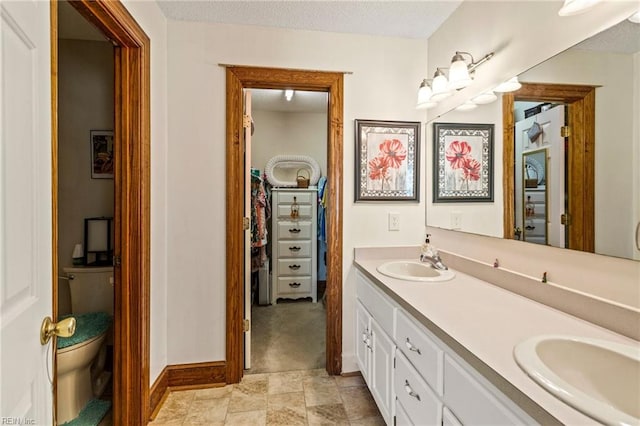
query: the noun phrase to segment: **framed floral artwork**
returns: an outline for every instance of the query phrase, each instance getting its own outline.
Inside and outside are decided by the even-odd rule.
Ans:
[[[93,179],[108,178],[114,178],[113,145],[113,131],[93,130],[90,133],[91,155],[91,176]]]
[[[434,147],[433,186],[433,203],[460,202],[493,202],[493,158],[494,124],[438,123],[434,123],[433,128]]]
[[[361,120],[355,119],[356,158],[355,201],[419,201],[419,170],[420,122],[383,121]]]

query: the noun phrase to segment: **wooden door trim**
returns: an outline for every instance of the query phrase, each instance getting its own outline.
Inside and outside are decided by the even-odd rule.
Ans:
[[[567,190],[570,202],[569,210],[574,216],[573,224],[569,231],[568,248],[594,253],[595,247],[594,218],[595,170],[595,92],[596,86],[534,83],[524,83],[518,91],[503,94],[502,100],[503,116],[503,213],[503,236],[507,239],[513,239],[515,215],[514,194],[515,183],[514,168],[514,148],[513,143],[515,127],[513,112],[515,101],[536,101],[561,102],[568,105],[567,123],[571,126],[570,146],[568,161],[569,185]]]
[[[327,166],[329,205],[327,209],[327,276],[326,299],[327,316],[326,327],[326,368],[329,374],[340,374],[342,367],[342,216],[343,148],[343,73],[255,67],[229,66],[226,70],[226,203],[227,210],[226,223],[227,252],[226,261],[227,293],[226,302],[226,349],[227,383],[238,383],[243,376],[243,272],[244,256],[242,219],[243,215],[243,176],[244,164],[242,134],[243,97],[242,92],[243,88],[289,89],[329,92],[328,117]]]
[[[75,0],[70,2],[82,16],[98,27],[114,45],[115,67],[115,87],[114,148],[115,168],[114,174],[115,198],[114,220],[115,228],[115,255],[120,257],[122,266],[114,268],[115,287],[114,304],[114,346],[113,413],[114,424],[141,425],[146,424],[149,414],[149,376],[150,278],[150,40],[121,2],[112,0]],[[57,123],[57,98],[53,106],[54,123]],[[54,29],[52,19],[52,37],[57,37],[57,24]],[[57,143],[53,140],[54,159],[57,155]],[[57,194],[57,184],[55,179],[53,192]],[[57,81],[57,67],[53,72]],[[57,219],[53,220],[57,228]]]

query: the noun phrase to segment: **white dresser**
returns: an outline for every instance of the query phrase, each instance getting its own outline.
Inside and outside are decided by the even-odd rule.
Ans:
[[[294,299],[311,297],[313,302],[317,302],[317,188],[301,189],[297,188],[272,188],[272,257],[273,261],[272,282],[272,302],[277,303],[278,298],[285,298]],[[291,213],[297,211],[297,215]]]

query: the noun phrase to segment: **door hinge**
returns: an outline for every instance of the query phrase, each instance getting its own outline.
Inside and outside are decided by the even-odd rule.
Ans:
[[[248,319],[243,319],[243,332],[247,332],[250,331],[250,320]]]
[[[571,136],[571,130],[570,126],[562,126],[560,130],[561,136],[563,137],[567,137]]]
[[[119,256],[114,255],[112,259],[112,263],[114,267],[118,267],[121,266],[121,257]]]
[[[567,213],[563,214],[562,213],[560,220],[561,224],[566,226],[571,224],[571,216]]]
[[[250,218],[248,217],[243,217],[243,230],[249,230],[250,226]]]
[[[251,120],[252,122],[251,116],[245,114],[244,116],[243,114],[243,128],[245,128],[246,129],[251,127]]]

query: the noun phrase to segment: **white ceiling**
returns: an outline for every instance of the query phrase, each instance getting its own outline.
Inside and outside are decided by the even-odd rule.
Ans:
[[[305,30],[426,39],[439,27],[460,4],[462,0],[438,0],[404,1],[392,0],[380,1],[362,0],[340,1],[315,1],[303,0],[281,1],[187,0],[156,0],[167,18],[177,20],[249,25]]]

